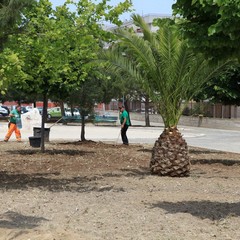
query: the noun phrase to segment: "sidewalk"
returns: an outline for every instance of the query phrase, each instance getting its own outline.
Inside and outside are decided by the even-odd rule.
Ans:
[[[217,129],[196,127],[184,126],[179,126],[179,130],[187,142],[189,146],[201,147],[216,150],[226,151],[231,152],[240,153],[240,131],[228,130],[223,130]],[[163,130],[163,125],[159,124],[154,124],[157,126],[151,127],[144,127],[142,121],[132,121],[133,126],[130,127],[127,133],[130,143],[139,144],[151,144],[153,145]],[[121,137],[118,138],[120,130],[120,126],[95,126],[91,124],[87,124],[85,131],[85,136],[87,140],[99,141],[115,143],[121,144]],[[59,125],[55,125],[50,128],[50,140],[59,141],[76,141],[80,140],[81,126],[61,125],[60,123]],[[33,130],[29,128],[30,129],[22,129],[22,139],[27,142],[29,136],[33,136]],[[2,141],[7,130],[7,123],[1,123],[0,128],[0,134]],[[15,137],[13,134],[10,141],[15,141]],[[52,125],[50,123],[45,127],[49,127]]]

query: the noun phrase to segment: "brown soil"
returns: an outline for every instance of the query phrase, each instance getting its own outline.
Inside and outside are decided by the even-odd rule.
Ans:
[[[46,144],[46,151],[43,155],[39,149],[31,148],[28,143],[0,142],[1,151],[0,160],[1,173],[0,178],[0,239],[30,240],[70,240],[74,239],[94,240],[98,239],[111,240],[119,239],[148,240],[163,240],[222,239],[240,239],[240,154],[222,152],[190,147],[191,164],[191,173],[189,178],[175,178],[154,176],[150,174],[149,167],[152,146],[135,145],[127,146],[92,142],[82,143],[65,143],[53,142]]]

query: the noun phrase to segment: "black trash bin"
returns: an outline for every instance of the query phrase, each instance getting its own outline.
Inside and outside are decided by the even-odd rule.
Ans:
[[[33,135],[37,137],[41,137],[41,127],[34,127],[33,130]],[[49,142],[49,138],[50,128],[44,128],[44,138],[45,142]]]
[[[36,148],[41,146],[41,137],[40,137],[33,136],[29,137],[30,146],[35,147],[36,147]]]

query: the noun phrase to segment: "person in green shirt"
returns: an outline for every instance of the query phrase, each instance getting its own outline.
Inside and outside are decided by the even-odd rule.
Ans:
[[[21,142],[21,134],[20,130],[18,126],[18,122],[22,121],[21,120],[21,108],[19,104],[15,109],[13,109],[9,115],[10,116],[9,123],[8,131],[5,137],[4,141],[7,143],[13,132],[15,132],[16,138],[18,142]]]
[[[121,135],[123,144],[127,145],[129,144],[128,139],[126,134],[129,126],[130,126],[130,120],[128,112],[126,111],[124,106],[120,106],[122,107],[119,107],[120,111],[120,115],[121,131]]]

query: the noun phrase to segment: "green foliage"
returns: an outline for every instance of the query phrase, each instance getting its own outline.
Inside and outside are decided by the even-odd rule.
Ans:
[[[94,107],[95,103],[98,102],[102,101],[103,97],[102,80],[103,79],[98,79],[93,76],[89,76],[89,78],[81,84],[81,88],[78,89],[73,91],[68,101],[69,101],[70,105],[76,106],[80,106],[81,115],[86,115],[92,112]]]
[[[26,20],[24,17],[26,11],[30,10],[34,5],[36,2],[36,0],[10,0],[12,1],[6,0],[0,0],[0,52],[3,48],[3,46],[5,42],[6,42],[9,35],[9,34],[13,34],[16,32],[21,32],[24,27],[24,23]]]
[[[22,30],[23,26],[22,22],[25,11],[30,9],[36,1],[34,0],[0,0],[0,55],[4,45],[7,41],[9,34],[13,34]],[[8,49],[6,56],[0,56],[0,63],[4,64],[0,70],[0,83],[1,95],[5,94],[8,80],[9,69],[12,68],[12,72],[20,71],[20,78],[22,78],[24,74],[21,71],[21,64],[19,64],[19,60],[17,55],[12,51]]]
[[[0,81],[0,85],[6,85],[12,83],[19,90],[21,90],[27,94],[43,97],[44,107],[43,113],[46,113],[47,101],[49,97],[56,98],[64,100],[71,95],[73,91],[83,91],[88,96],[89,87],[86,86],[97,86],[91,77],[98,75],[91,72],[95,71],[90,62],[97,58],[97,54],[103,42],[107,40],[111,35],[103,30],[98,21],[107,20],[119,25],[118,16],[130,7],[130,1],[127,0],[121,3],[114,8],[108,5],[106,0],[104,0],[98,4],[94,4],[92,1],[84,0],[77,2],[69,0],[62,6],[57,7],[56,11],[52,9],[52,5],[49,0],[39,0],[32,10],[25,13],[24,17],[27,23],[23,32],[10,36],[7,47],[1,57],[2,61],[0,59],[1,73],[3,81]],[[71,12],[68,7],[69,3],[76,6],[76,12]],[[84,98],[90,102],[85,104],[92,105],[93,99]],[[45,117],[43,115],[42,120],[42,129],[44,128],[44,121]],[[44,149],[44,141],[41,142],[42,152]],[[8,59],[6,64],[3,59]],[[44,134],[42,130],[42,139]]]
[[[174,14],[181,17],[177,21],[183,34],[188,40],[190,45],[198,52],[203,52],[207,56],[218,60],[223,58],[236,57],[240,60],[240,49],[239,45],[240,37],[239,33],[240,29],[240,0],[191,0],[177,0],[173,6]]]
[[[207,99],[214,103],[218,103],[220,102],[226,105],[240,105],[240,67],[235,65],[230,65],[225,72],[214,78],[206,84],[206,86],[200,94],[194,97],[194,99],[199,100]]]
[[[6,0],[0,0],[0,31],[2,34],[5,30],[6,31],[10,32],[12,27],[20,20],[21,22],[22,17],[21,15],[23,14],[25,9],[28,9],[32,7],[36,2],[36,0],[10,0],[12,1]]]
[[[118,44],[105,53],[105,57],[109,62],[108,66],[112,72],[120,74],[123,73],[131,78],[136,79],[139,84],[144,87],[145,91],[155,103],[159,107],[159,111],[162,116],[166,128],[177,126],[180,117],[182,113],[182,104],[184,99],[186,104],[196,93],[200,92],[203,87],[209,79],[219,72],[225,66],[226,62],[215,67],[211,66],[207,60],[202,55],[193,53],[188,47],[186,42],[180,40],[180,36],[175,25],[171,25],[171,20],[162,22],[158,32],[153,34],[147,25],[139,15],[132,15],[135,24],[142,28],[143,37],[140,37],[135,34],[125,30],[118,30],[116,34],[120,39]],[[124,57],[119,50],[118,45],[125,49],[125,53],[130,57]]]
[[[88,78],[88,73],[92,71],[92,66],[88,63],[97,58],[97,53],[102,44],[102,40],[106,40],[109,35],[101,27],[97,21],[106,18],[115,22],[117,18],[129,5],[129,0],[122,3],[114,9],[106,4],[106,0],[98,4],[94,4],[89,1],[81,1],[75,4],[78,12],[73,12],[69,11],[68,6],[73,1],[68,1],[63,6],[57,7],[56,11],[52,9],[51,4],[48,0],[40,0],[32,11],[26,12],[25,16],[28,21],[27,27],[23,33],[11,36],[8,48],[16,54],[21,61],[15,68],[20,70],[15,72],[12,67],[8,64],[9,75],[3,65],[3,74],[5,84],[8,79],[19,83],[19,87],[24,91],[30,93],[43,94],[65,98],[69,95],[73,88],[76,89],[80,87],[81,82]],[[10,57],[6,49],[3,55],[2,59]],[[109,13],[104,12],[109,9]]]

